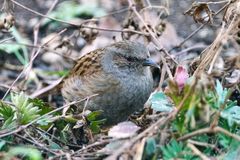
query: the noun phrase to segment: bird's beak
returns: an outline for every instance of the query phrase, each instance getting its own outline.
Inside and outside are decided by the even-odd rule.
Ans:
[[[161,69],[160,68],[160,67],[157,63],[150,59],[147,59],[143,61],[143,66],[151,66],[157,68]]]

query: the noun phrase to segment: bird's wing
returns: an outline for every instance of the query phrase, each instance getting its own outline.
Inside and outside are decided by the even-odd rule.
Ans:
[[[62,91],[63,96],[69,101],[73,101],[80,98],[84,98],[88,96],[90,96],[94,94],[100,94],[108,92],[108,93],[114,91],[119,85],[119,81],[115,79],[112,75],[104,73],[100,62],[103,50],[102,49],[98,49],[85,55],[78,60],[76,65],[73,68],[68,76],[64,79]]]
[[[69,75],[70,76],[75,76],[75,75],[79,76],[83,76],[87,75],[92,74],[95,72],[99,72],[97,71],[101,70],[101,66],[99,61],[101,60],[103,54],[103,49],[97,49],[97,50],[90,52],[86,54],[78,59],[76,64],[71,71]]]
[[[115,79],[112,75],[104,74],[103,72],[99,71],[85,76],[77,76],[77,75],[69,77],[68,79],[64,80],[64,82],[62,90],[63,97],[68,101],[73,101],[82,99],[95,94],[101,95],[105,93],[114,93],[114,91],[116,91],[119,86],[119,81]]]

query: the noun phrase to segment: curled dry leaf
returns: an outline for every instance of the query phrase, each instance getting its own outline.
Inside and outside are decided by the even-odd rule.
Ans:
[[[2,29],[9,30],[13,25],[14,27],[15,21],[15,19],[13,15],[9,14],[10,15],[5,16],[3,20],[0,20],[0,30]]]
[[[8,15],[4,18],[4,24],[6,30],[7,28],[7,30],[11,28],[15,23],[15,19],[13,15],[10,14]]]
[[[227,82],[231,84],[235,84],[240,83],[240,70],[236,70],[238,69],[235,70],[232,72],[230,77],[226,77]]]
[[[91,42],[96,39],[97,35],[98,36],[99,32],[97,29],[93,29],[99,26],[97,26],[97,22],[96,21],[92,21],[87,23],[86,24],[84,27],[80,27],[79,32],[80,32],[80,36],[82,36],[87,42]],[[92,27],[94,28],[91,28]]]
[[[186,14],[192,16],[195,22],[198,23],[205,23],[207,22],[212,24],[213,19],[212,18],[213,13],[210,8],[208,4],[206,2],[203,2],[199,3],[193,3],[190,9],[189,9],[183,14]]]

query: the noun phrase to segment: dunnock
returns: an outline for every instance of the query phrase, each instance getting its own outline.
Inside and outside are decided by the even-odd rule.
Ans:
[[[142,108],[144,104],[153,90],[153,77],[149,66],[160,67],[149,58],[150,56],[148,51],[145,46],[137,42],[127,41],[122,41],[113,44],[101,49],[98,49],[87,54],[78,59],[76,64],[70,72],[69,76],[63,80],[62,94],[65,100],[68,102],[80,100],[89,96],[96,94],[98,95],[90,99],[87,105],[87,109],[92,110],[103,110],[103,117],[107,118],[107,124],[113,124],[127,119],[130,114]],[[83,110],[84,103],[79,103],[77,107],[79,111]]]

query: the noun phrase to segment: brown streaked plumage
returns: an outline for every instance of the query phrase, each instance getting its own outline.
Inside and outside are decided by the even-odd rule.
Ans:
[[[77,63],[73,68],[70,73],[70,75],[76,75],[74,74],[83,75],[92,74],[92,73],[97,71],[100,70],[101,66],[98,62],[101,57],[101,54],[103,49],[100,49],[93,51],[85,55],[77,60]],[[90,68],[92,69],[89,69]]]
[[[87,109],[92,110],[103,110],[103,117],[107,117],[107,123],[112,124],[127,119],[128,116],[135,111],[142,108],[144,104],[153,90],[153,81],[152,74],[148,66],[152,66],[159,67],[149,59],[149,54],[146,48],[140,43],[128,41],[122,41],[113,44],[102,49],[98,49],[87,54],[80,58],[77,63],[70,72],[69,76],[65,78],[63,82],[62,93],[64,99],[68,102],[80,100],[89,96],[96,94],[99,95],[90,99],[88,103]],[[84,102],[77,105],[79,112],[84,108]]]

